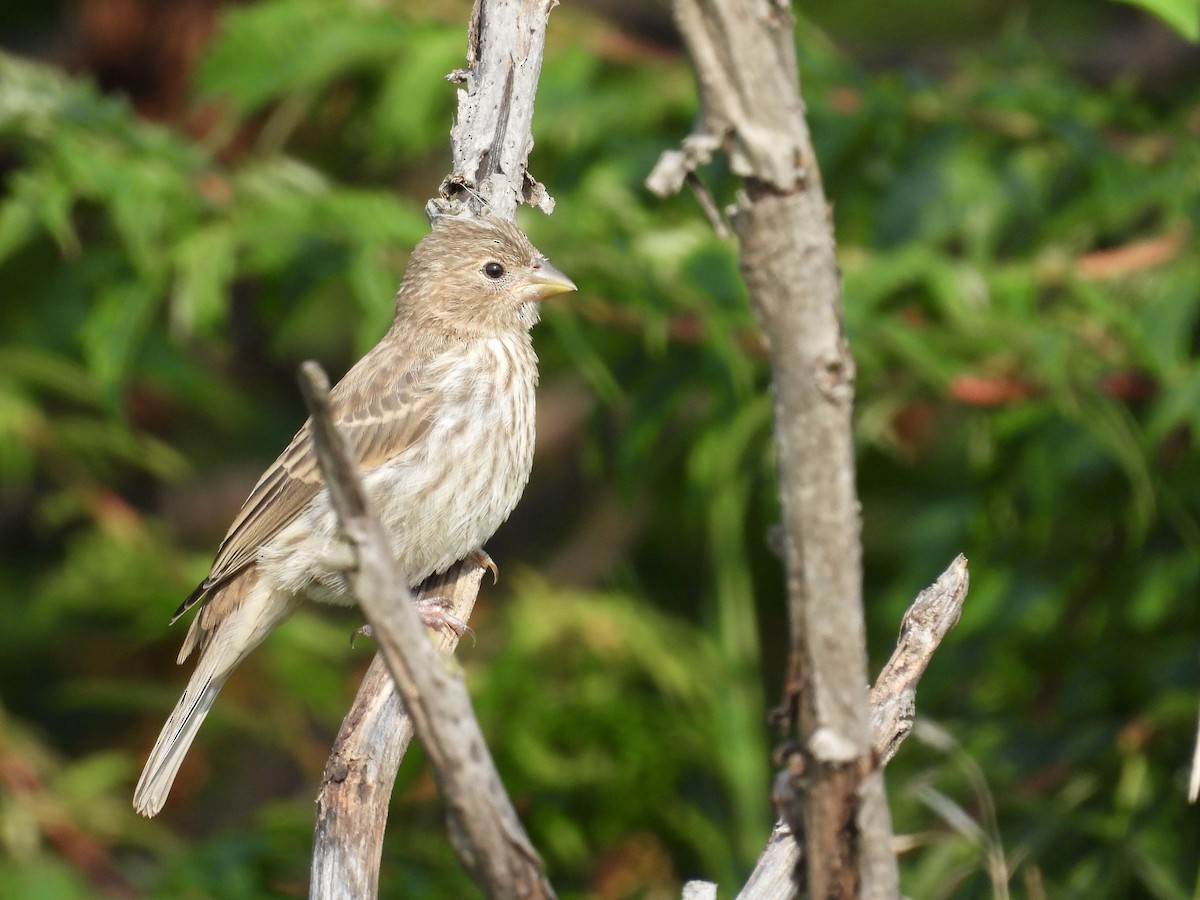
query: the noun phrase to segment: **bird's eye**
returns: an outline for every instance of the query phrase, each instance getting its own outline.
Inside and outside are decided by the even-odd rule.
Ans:
[[[505,269],[503,265],[498,262],[493,261],[487,263],[483,268],[484,275],[492,279],[500,279],[505,273]]]

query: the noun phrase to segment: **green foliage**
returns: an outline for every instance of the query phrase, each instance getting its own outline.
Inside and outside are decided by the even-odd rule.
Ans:
[[[171,665],[182,633],[163,630],[166,617],[199,578],[245,490],[302,419],[291,372],[308,355],[339,372],[385,328],[407,249],[425,230],[421,207],[445,173],[453,93],[441,76],[462,63],[463,23],[408,20],[385,5],[337,0],[270,0],[226,10],[199,72],[197,92],[217,123],[202,140],[137,118],[125,103],[42,65],[0,54],[0,335],[0,508],[7,577],[0,582],[0,775],[30,766],[41,793],[0,788],[0,896],[93,896],[98,888],[51,836],[64,817],[148,897],[294,897],[305,885],[312,798],[327,746],[368,655],[347,645],[355,618],[307,611],[276,633],[231,682],[192,751],[163,820],[138,821],[127,803],[132,777],[183,679]],[[809,115],[838,229],[848,332],[858,365],[857,421],[871,653],[883,660],[907,603],[961,550],[972,563],[968,608],[922,682],[919,710],[931,719],[888,769],[907,895],[993,897],[998,879],[1031,896],[1193,897],[1197,829],[1180,796],[1195,723],[1200,484],[1199,264],[1200,164],[1192,83],[1152,97],[1127,79],[1091,87],[1015,32],[934,79],[911,72],[866,74],[808,26],[799,45]],[[591,18],[556,10],[537,108],[533,172],[557,196],[558,214],[524,221],[536,243],[583,287],[578,297],[549,305],[537,334],[546,400],[571,396],[576,409],[494,549],[506,578],[486,593],[464,661],[500,768],[564,896],[664,896],[695,875],[733,885],[747,870],[770,825],[767,705],[783,675],[786,626],[782,579],[767,537],[777,518],[767,372],[737,275],[735,248],[715,238],[689,196],[657,202],[640,185],[658,155],[688,131],[694,111],[691,76],[682,57],[607,48]],[[472,891],[451,857],[429,773],[412,757],[402,770],[385,853],[383,896],[463,896]],[[733,200],[736,183],[718,162],[702,175],[721,204]]]
[[[1157,16],[1190,41],[1194,42],[1200,39],[1200,2],[1196,0],[1121,0],[1145,9]]]
[[[525,671],[525,679],[484,678],[477,672],[472,688],[510,790],[528,806],[527,820],[537,847],[564,869],[586,874],[605,862],[596,856],[596,848],[620,848],[631,836],[630,821],[665,846],[685,848],[683,859],[663,858],[664,865],[704,865],[730,879],[737,873],[735,852],[723,827],[702,813],[721,813],[720,808],[700,809],[684,794],[647,789],[647,785],[689,785],[697,795],[721,798],[723,770],[708,744],[712,734],[726,724],[717,683],[697,677],[699,672],[720,670],[722,657],[712,638],[688,623],[659,613],[632,596],[574,593],[527,576],[515,586],[514,601],[505,611],[506,645],[486,663],[488,671]],[[612,799],[598,815],[590,812],[591,798],[603,793]],[[673,737],[666,746],[655,737],[665,732]]]

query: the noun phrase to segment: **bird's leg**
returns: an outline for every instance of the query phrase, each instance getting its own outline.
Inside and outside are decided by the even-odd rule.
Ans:
[[[498,567],[487,552],[483,548],[479,548],[471,552],[468,557],[480,567],[489,570],[493,577],[493,584],[498,583]]]

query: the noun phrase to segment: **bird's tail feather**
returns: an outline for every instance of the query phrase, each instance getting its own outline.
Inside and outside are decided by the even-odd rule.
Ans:
[[[162,808],[188,749],[228,675],[228,671],[218,677],[202,668],[198,668],[160,734],[144,768],[134,793],[133,804],[137,812],[148,817],[156,815]]]
[[[184,692],[164,726],[150,754],[134,792],[133,804],[137,812],[151,818],[161,810],[185,756],[218,693],[233,670],[292,609],[292,602],[261,584],[252,569],[210,597],[193,623],[185,640],[185,651],[198,646],[200,651],[195,670]]]

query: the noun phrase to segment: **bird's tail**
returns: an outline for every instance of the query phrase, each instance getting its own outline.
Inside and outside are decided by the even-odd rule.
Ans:
[[[198,668],[160,734],[144,768],[134,793],[133,804],[136,811],[151,818],[161,810],[186,753],[229,673],[219,676],[202,668]]]
[[[196,667],[182,695],[163,728],[150,754],[134,792],[133,806],[141,814],[151,818],[162,809],[185,755],[223,685],[233,670],[292,609],[292,604],[260,582],[252,568],[213,594],[194,620],[185,640],[180,663],[195,646],[201,648]]]

